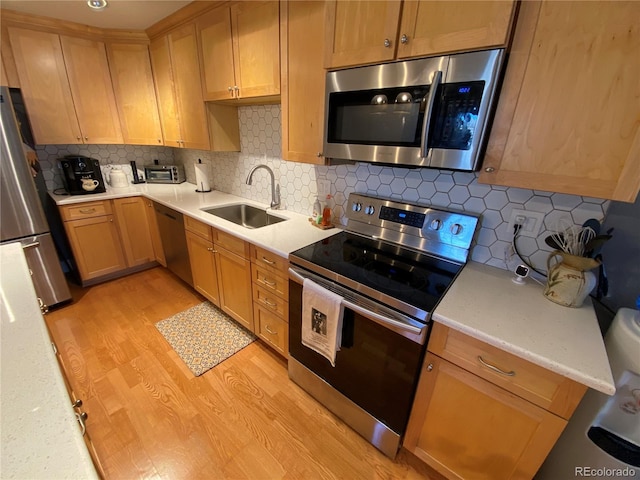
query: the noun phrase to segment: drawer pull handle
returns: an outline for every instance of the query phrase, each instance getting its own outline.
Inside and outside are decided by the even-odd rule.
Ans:
[[[495,372],[506,376],[515,376],[516,372],[512,370],[508,372],[504,371],[497,367],[488,363],[487,363],[479,354],[477,358],[482,365]]]
[[[264,262],[270,265],[274,265],[277,263],[275,262],[270,260],[263,256],[262,259]]]
[[[275,288],[276,286],[276,282],[272,282],[268,280],[265,278],[263,278],[262,281],[267,285],[272,288]]]
[[[93,213],[96,211],[95,208],[88,208],[84,209],[79,209],[79,212],[84,214],[88,214]]]
[[[277,304],[275,303],[270,302],[268,299],[264,299],[264,303],[268,306],[273,308],[277,307]]]
[[[277,332],[272,331],[267,324],[265,327],[265,329],[269,334],[273,335],[277,335]]]

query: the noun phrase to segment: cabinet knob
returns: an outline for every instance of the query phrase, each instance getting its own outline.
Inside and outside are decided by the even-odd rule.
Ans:
[[[78,399],[72,403],[72,407],[74,408],[78,408],[82,406],[83,404],[82,400],[80,399]]]
[[[319,159],[321,157],[323,156],[322,152],[317,152],[316,155]]]
[[[402,44],[407,44],[409,40],[408,36],[405,34],[403,34],[400,40]]]
[[[391,47],[391,42],[387,37],[384,41],[384,46],[387,48]]]
[[[228,89],[229,92],[232,92],[233,91],[233,87],[231,86],[229,86]]]
[[[81,140],[81,136],[78,136],[76,137],[79,142]]]
[[[162,143],[162,140],[160,139],[158,139],[158,143]]]
[[[428,372],[429,370],[429,372],[433,370],[433,365],[431,362],[429,365],[428,363],[427,370]]]
[[[86,135],[84,138],[85,141],[89,139],[88,138]]]
[[[495,168],[493,167],[486,167],[484,170],[486,171],[484,172],[491,173],[495,171]]]

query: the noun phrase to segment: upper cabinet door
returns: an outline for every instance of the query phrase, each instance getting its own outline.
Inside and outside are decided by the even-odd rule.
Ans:
[[[393,60],[396,52],[396,40],[402,2],[396,0],[384,1],[356,0],[339,0],[337,1],[328,1],[326,5],[326,13],[327,35],[325,55],[325,68],[334,68]]]
[[[431,55],[452,52],[505,46],[507,44],[514,12],[514,1],[501,0],[489,1],[415,1],[405,0],[403,4],[402,19],[399,32],[397,58],[402,58]]]
[[[180,147],[181,135],[177,108],[175,94],[168,37],[164,36],[151,42],[149,48],[151,59],[155,86],[158,103],[164,143],[165,146]]]
[[[198,56],[195,25],[189,24],[169,33],[171,58],[177,103],[180,119],[180,126],[182,146],[186,148],[209,150],[210,146],[209,131],[204,101],[202,95],[202,89]]]
[[[237,4],[231,7],[235,73],[236,83],[240,90],[235,95],[240,98],[276,95],[280,94],[279,1],[267,1],[265,2],[248,2]]]
[[[59,37],[55,34],[10,27],[9,32],[12,49],[25,102],[30,114],[30,120],[36,142],[40,144],[69,144],[82,143],[81,134],[72,99]]]
[[[107,50],[113,84],[125,144],[148,145],[162,145],[162,135],[154,86],[148,47],[144,44],[130,44],[112,43],[107,45]]]
[[[235,80],[231,26],[231,16],[230,9],[226,7],[221,9],[217,9],[203,16],[196,24],[200,46],[202,81],[204,100],[222,100],[235,98]]]
[[[282,93],[281,97],[282,111],[282,159],[308,163],[324,164],[324,159],[322,155],[324,126],[325,80],[326,76],[323,66],[323,58],[325,34],[324,13],[324,1],[305,1],[283,2],[281,6],[282,46]]]
[[[528,2],[522,2],[509,62],[480,180],[488,183],[543,190],[633,202],[640,188],[640,63],[638,55],[640,51],[640,2]]]
[[[104,43],[100,42],[65,36],[60,36],[65,63],[75,109],[82,133],[84,143],[99,144],[122,144],[123,140]]]

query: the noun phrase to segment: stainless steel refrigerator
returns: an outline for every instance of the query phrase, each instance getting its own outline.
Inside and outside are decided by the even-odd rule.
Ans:
[[[32,170],[27,161],[23,144],[23,136],[19,128],[9,88],[2,85],[0,89],[0,128],[1,134],[0,167],[0,243],[21,242],[37,294],[45,306],[50,306],[72,298],[64,276],[45,215],[33,179]]]

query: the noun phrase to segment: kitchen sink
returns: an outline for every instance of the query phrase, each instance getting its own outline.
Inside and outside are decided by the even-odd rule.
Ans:
[[[205,212],[224,219],[246,228],[254,229],[279,223],[288,219],[270,214],[264,209],[245,204],[235,204],[224,206],[201,209]]]

